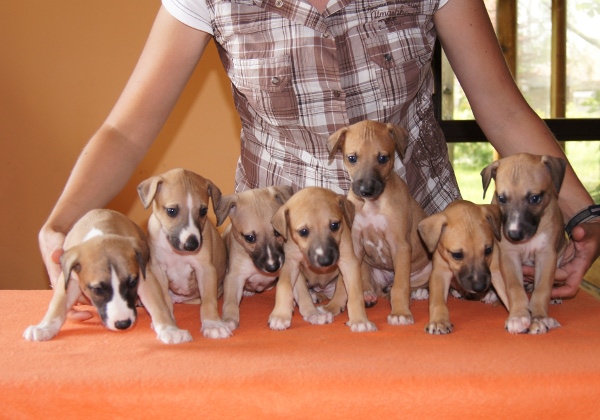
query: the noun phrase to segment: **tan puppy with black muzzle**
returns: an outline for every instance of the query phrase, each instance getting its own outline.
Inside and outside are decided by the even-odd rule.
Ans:
[[[224,281],[224,290],[222,319],[232,331],[238,327],[240,319],[239,307],[243,295],[251,295],[274,287],[285,259],[284,252],[284,238],[276,232],[270,220],[279,209],[293,194],[292,186],[273,186],[250,190],[222,197],[216,212],[218,227],[229,217],[230,223],[223,235],[228,251],[228,269]]]
[[[347,306],[349,320],[347,324],[353,332],[376,331],[375,325],[368,320],[363,299],[360,269],[360,264],[353,250],[350,230],[353,214],[353,206],[345,197],[325,188],[315,187],[306,187],[295,193],[277,212],[272,220],[273,227],[285,238],[285,261],[276,288],[276,304],[269,318],[270,329],[283,330],[290,327],[295,299],[298,304],[299,310],[304,319],[313,324],[329,323]],[[319,308],[315,307],[308,288],[333,296],[328,304]]]
[[[502,215],[502,230],[504,238],[500,243],[501,259],[501,268],[508,299],[509,316],[505,325],[508,332],[515,333],[545,333],[550,329],[561,326],[555,319],[548,317],[548,307],[555,278],[555,269],[562,261],[568,242],[563,225],[563,217],[558,204],[558,195],[566,169],[566,161],[560,158],[522,153],[497,160],[481,171],[484,193],[484,197],[491,180],[495,178],[495,193],[493,201],[498,204]],[[523,276],[522,265],[535,266],[534,288],[529,302],[523,285]]]
[[[137,318],[136,303],[138,296],[151,316],[154,330],[161,341],[168,344],[187,342],[193,340],[189,332],[178,328],[172,315],[171,308],[163,289],[151,271],[147,270],[150,254],[145,234],[135,223],[122,214],[111,210],[99,209],[90,211],[78,220],[66,236],[64,244],[65,251],[61,257],[62,271],[54,288],[54,293],[48,309],[42,321],[37,325],[28,327],[23,334],[24,338],[31,341],[44,341],[52,339],[64,324],[68,312],[79,299],[83,297],[91,302],[97,310],[103,324],[110,330],[127,330],[135,324]]]
[[[152,205],[152,212],[148,224],[148,230],[154,271],[163,283],[167,284],[172,301],[176,303],[201,303],[200,315],[203,335],[209,338],[225,338],[231,335],[231,329],[220,320],[218,309],[218,299],[222,291],[222,284],[226,269],[227,253],[224,241],[214,225],[207,217],[210,199],[215,209],[222,195],[219,188],[209,180],[193,172],[182,169],[174,169],[160,175],[152,177],[139,184],[138,192],[145,209]]]
[[[363,265],[363,281],[367,305],[372,305],[376,300],[374,293],[379,294],[383,291],[390,290],[391,312],[388,317],[388,323],[394,325],[405,325],[415,323],[410,308],[411,289],[418,290],[426,287],[431,269],[430,257],[417,231],[417,224],[426,217],[424,210],[411,195],[407,185],[393,169],[396,152],[402,158],[406,150],[408,134],[403,127],[372,121],[363,121],[339,130],[329,137],[330,162],[338,150],[342,150],[344,163],[352,182],[348,198],[354,205],[356,210],[352,231],[354,249],[360,261],[368,263]],[[424,290],[414,298],[427,298]]]
[[[420,234],[432,254],[432,270],[429,282],[429,311],[430,319],[425,331],[431,334],[447,334],[453,330],[447,305],[448,294],[451,287],[462,295],[474,299],[480,299],[490,292],[490,287],[493,285],[503,303],[507,305],[499,264],[499,252],[497,243],[501,238],[501,215],[497,205],[478,205],[466,200],[456,200],[447,206],[445,210],[428,217],[419,223],[418,228]]]

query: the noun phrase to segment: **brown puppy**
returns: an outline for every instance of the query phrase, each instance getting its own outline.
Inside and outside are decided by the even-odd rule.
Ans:
[[[431,269],[430,257],[417,231],[417,224],[426,217],[424,210],[411,195],[407,185],[393,169],[396,152],[403,158],[407,143],[407,131],[399,126],[371,121],[363,121],[341,129],[329,137],[330,161],[338,150],[342,150],[345,166],[353,183],[347,198],[355,205],[356,212],[352,230],[354,249],[360,261],[368,264],[363,266],[363,282],[367,304],[374,303],[372,286],[368,279],[372,279],[376,293],[390,289],[391,311],[387,321],[392,325],[413,324],[414,320],[409,308],[412,288],[419,289],[426,286]],[[426,292],[421,297],[426,298]]]
[[[294,194],[277,212],[272,220],[273,227],[285,238],[285,260],[276,289],[276,304],[269,318],[270,329],[281,330],[290,328],[295,296],[300,312],[304,319],[314,324],[328,323],[348,305],[348,324],[352,331],[376,331],[375,325],[368,320],[363,300],[360,273],[360,265],[353,250],[350,228],[353,214],[353,206],[346,198],[327,189],[318,187],[307,187]],[[308,288],[324,291],[332,285],[336,288],[328,305],[316,309],[313,303]]]
[[[222,238],[207,216],[210,197],[214,208],[218,205],[221,195],[220,190],[210,181],[195,173],[182,169],[173,169],[161,175],[152,177],[139,184],[138,192],[145,209],[153,204],[153,210],[148,223],[148,230],[154,271],[163,283],[168,286],[173,302],[197,303],[201,301],[201,319],[203,336],[211,338],[224,338],[232,335],[229,327],[220,321],[217,301],[222,289],[222,282],[225,274],[227,258],[226,248]]]
[[[430,216],[419,223],[418,230],[428,248],[433,254],[432,263],[433,267],[429,282],[429,309],[430,319],[425,331],[431,334],[446,334],[452,331],[453,325],[450,321],[449,311],[446,302],[451,287],[463,295],[472,295],[479,298],[488,292],[491,285],[500,290],[500,298],[506,305],[506,298],[503,294],[504,288],[499,266],[499,253],[496,242],[501,239],[501,220],[500,211],[496,205],[479,205],[463,200],[457,200],[452,203],[442,212]]]
[[[223,235],[228,251],[228,267],[224,282],[224,295],[222,320],[233,330],[239,326],[239,306],[243,295],[249,295],[274,287],[284,262],[284,239],[274,230],[271,220],[277,211],[292,195],[294,190],[289,186],[275,186],[250,190],[222,197],[216,212],[218,227],[229,217],[230,223]]]
[[[47,312],[40,324],[28,327],[24,333],[24,338],[31,341],[44,341],[53,338],[64,324],[68,311],[82,295],[95,306],[104,325],[111,330],[126,330],[133,326],[137,318],[136,303],[138,296],[152,317],[152,325],[159,339],[167,344],[191,341],[192,338],[188,331],[177,328],[166,296],[161,286],[147,266],[150,255],[149,248],[143,231],[132,221],[122,214],[112,210],[99,209],[88,212],[77,221],[66,237],[64,245],[65,251],[61,257],[62,272],[58,279],[54,289],[54,293]]]
[[[484,196],[492,178],[495,179],[495,189],[494,202],[498,203],[502,216],[502,231],[505,239],[500,242],[501,260],[501,268],[508,298],[509,316],[506,322],[506,329],[512,333],[544,333],[551,329],[561,325],[548,315],[548,307],[555,276],[555,269],[561,261],[568,242],[563,226],[563,217],[557,202],[559,192],[565,172],[566,162],[562,159],[549,156],[540,156],[523,153],[501,159],[492,163],[481,172],[484,192]],[[534,289],[529,303],[523,284],[522,264],[535,266]]]

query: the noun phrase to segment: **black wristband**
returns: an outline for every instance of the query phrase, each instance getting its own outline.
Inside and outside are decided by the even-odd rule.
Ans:
[[[577,214],[573,217],[571,219],[565,226],[565,230],[568,236],[571,237],[572,229],[579,224],[590,220],[600,216],[600,205],[595,204],[588,207]]]

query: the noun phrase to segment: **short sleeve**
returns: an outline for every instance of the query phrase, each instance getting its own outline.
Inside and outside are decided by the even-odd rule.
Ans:
[[[440,0],[438,7],[438,9],[442,8],[443,6],[449,2],[449,0]]]
[[[162,0],[162,4],[169,13],[178,20],[191,27],[208,33],[212,35],[213,33],[209,11],[205,0]]]

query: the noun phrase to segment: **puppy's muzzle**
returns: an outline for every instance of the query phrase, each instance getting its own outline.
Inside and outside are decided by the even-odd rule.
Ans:
[[[173,236],[169,237],[169,241],[174,249],[181,252],[195,252],[199,250],[201,243],[201,238],[199,238],[195,235],[189,235],[183,243],[178,236]]]
[[[262,248],[256,253],[252,255],[252,259],[254,264],[256,268],[264,272],[271,274],[276,274],[280,270],[283,265],[285,259],[284,255],[283,246],[268,246],[263,248]]]
[[[539,222],[539,218],[529,212],[512,212],[507,214],[503,221],[504,233],[507,239],[513,242],[520,242],[528,239],[536,234]]]
[[[367,199],[375,199],[379,197],[383,192],[385,187],[385,183],[383,179],[376,173],[375,173],[356,180],[352,184],[352,189],[355,194],[360,197]]]
[[[486,266],[478,269],[473,269],[465,267],[459,271],[457,278],[459,282],[465,291],[473,293],[481,293],[487,291],[491,284],[491,273],[488,267]]]
[[[314,267],[325,268],[331,267],[336,264],[339,258],[339,249],[336,242],[333,238],[328,238],[326,242],[315,247],[310,249],[308,255],[310,264]]]

